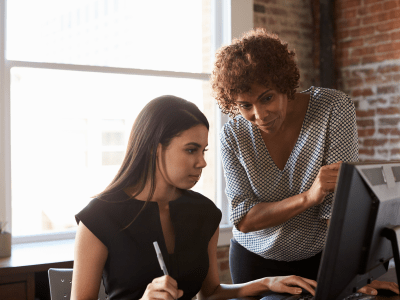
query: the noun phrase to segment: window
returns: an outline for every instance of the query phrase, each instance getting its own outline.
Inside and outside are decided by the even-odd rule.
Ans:
[[[227,205],[223,198],[223,177],[217,155],[217,132],[221,126],[221,117],[211,96],[208,81],[213,51],[230,38],[226,28],[231,19],[241,19],[233,14],[235,4],[243,17],[243,5],[252,11],[251,4],[237,4],[236,0],[201,0],[191,1],[181,0],[165,1],[91,0],[51,1],[8,0],[0,2],[0,13],[5,11],[6,18],[0,24],[0,84],[1,89],[0,102],[1,119],[0,132],[0,219],[9,221],[12,226],[13,242],[73,236],[76,225],[74,215],[90,201],[92,196],[102,191],[114,176],[123,158],[130,130],[136,115],[149,100],[164,94],[172,94],[194,102],[207,116],[211,126],[207,156],[208,165],[195,189],[216,201],[224,212],[224,223],[227,223]],[[247,22],[245,30],[251,28]]]

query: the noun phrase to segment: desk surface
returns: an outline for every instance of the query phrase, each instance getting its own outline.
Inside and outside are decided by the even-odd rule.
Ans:
[[[252,297],[248,297],[242,298],[239,300],[287,300],[292,299],[297,297],[289,294],[280,294],[272,293],[268,295],[260,298]],[[383,281],[393,281],[397,282],[397,278],[396,273],[394,268],[389,268],[388,272],[380,277],[379,276],[378,280]],[[375,296],[375,300],[400,300],[400,296],[399,295],[387,296],[379,295]]]
[[[10,257],[0,258],[0,276],[22,273],[46,271],[51,267],[62,268],[71,268],[73,263],[73,255],[74,239],[67,240],[19,244],[12,244],[12,253]]]
[[[22,273],[46,271],[51,267],[64,268],[71,268],[73,263],[73,257],[74,239],[67,240],[35,243],[15,244],[12,247],[12,253],[11,257],[4,258],[0,258],[0,276]],[[396,273],[394,268],[390,268],[387,273],[380,277],[378,280],[387,281],[397,281]],[[376,300],[400,300],[400,296],[385,297],[377,295]],[[286,299],[282,295],[276,296],[272,295],[261,299],[266,300]],[[248,298],[252,300],[256,298]]]

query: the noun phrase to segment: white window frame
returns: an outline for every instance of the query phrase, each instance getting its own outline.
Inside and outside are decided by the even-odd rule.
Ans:
[[[5,46],[6,42],[6,10],[7,0],[0,0],[0,113],[0,221],[7,222],[11,231],[11,143],[10,120],[10,71],[12,67],[44,68],[48,69],[119,74],[153,76],[207,80],[210,74],[148,70],[109,67],[87,66],[52,63],[42,63],[23,61],[6,60]],[[253,0],[211,0],[212,12],[211,28],[214,33],[212,43],[212,54],[221,46],[229,44],[233,37],[237,37],[253,27]],[[232,227],[229,221],[229,210],[228,203],[225,193],[225,182],[218,148],[216,152],[217,157],[216,172],[217,183],[216,202],[223,212],[223,218],[221,223],[219,245],[229,245],[229,241],[232,236]],[[67,232],[34,235],[21,237],[13,237],[13,243],[24,243],[75,238],[75,229]],[[229,118],[217,111],[216,124],[218,131]],[[216,145],[219,145],[217,132],[216,137],[217,141]]]

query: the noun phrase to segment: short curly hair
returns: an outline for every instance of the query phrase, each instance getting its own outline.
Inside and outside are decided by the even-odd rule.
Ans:
[[[279,92],[287,95],[289,99],[293,99],[299,84],[299,70],[295,61],[295,55],[294,51],[288,50],[288,44],[279,39],[277,35],[268,32],[264,29],[258,28],[245,33],[240,39],[234,39],[231,45],[221,47],[217,52],[213,70],[211,76],[211,83],[213,91],[213,95],[223,113],[228,114],[232,118],[239,114],[238,107],[234,104],[238,95],[249,91],[251,84],[255,83],[267,86],[273,85]]]

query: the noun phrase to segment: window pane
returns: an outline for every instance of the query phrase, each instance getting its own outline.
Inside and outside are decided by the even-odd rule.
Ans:
[[[17,236],[64,230],[76,226],[74,216],[78,212],[90,201],[92,196],[102,191],[116,174],[124,154],[132,125],[136,116],[149,100],[164,94],[175,95],[194,102],[207,116],[210,122],[209,147],[210,151],[206,152],[207,166],[201,179],[194,189],[213,199],[215,194],[214,129],[214,116],[216,104],[210,96],[209,83],[202,80],[166,78],[146,76],[105,74],[99,73],[23,68],[11,68],[11,124],[12,192],[13,234]]]
[[[110,165],[119,165],[122,163],[124,156],[124,152],[120,151],[118,152],[103,152],[102,155],[102,164],[103,166]]]
[[[126,0],[67,0],[63,1],[45,0],[12,0],[7,2],[7,59],[16,60],[119,67],[145,69],[193,72],[210,72],[210,0],[158,0],[148,1]]]
[[[103,146],[122,145],[124,145],[124,132],[103,132],[102,135],[102,142]]]

